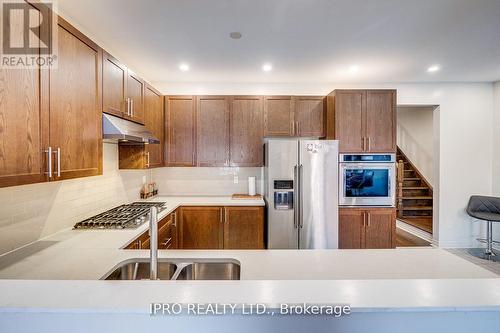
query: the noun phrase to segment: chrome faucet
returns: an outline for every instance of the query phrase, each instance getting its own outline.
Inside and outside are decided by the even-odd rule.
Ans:
[[[150,233],[150,280],[157,280],[158,274],[158,215],[157,217],[158,211],[157,207],[154,206],[150,208],[149,235]]]

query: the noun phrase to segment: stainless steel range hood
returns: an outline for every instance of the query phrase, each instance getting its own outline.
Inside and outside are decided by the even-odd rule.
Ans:
[[[108,114],[103,113],[103,141],[108,142],[124,142],[140,144],[159,144],[160,142],[145,126]]]

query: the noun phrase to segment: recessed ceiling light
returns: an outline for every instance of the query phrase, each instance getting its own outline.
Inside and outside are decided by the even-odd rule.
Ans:
[[[179,65],[179,69],[184,72],[189,71],[189,65],[184,63]]]
[[[440,66],[438,65],[434,65],[430,66],[427,70],[427,72],[432,73],[436,72],[440,70]]]
[[[243,35],[239,32],[232,32],[228,35],[230,35],[230,38],[235,39],[240,39],[242,36]]]
[[[265,64],[262,66],[262,70],[266,72],[270,72],[273,68],[271,64]]]

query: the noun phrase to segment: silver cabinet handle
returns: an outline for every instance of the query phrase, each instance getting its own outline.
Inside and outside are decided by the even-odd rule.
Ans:
[[[292,124],[292,136],[295,136],[295,121],[293,121]]]
[[[296,121],[296,136],[300,136],[300,130],[299,121]]]
[[[48,149],[44,150],[48,155],[47,164],[48,162],[48,171],[47,173],[49,178],[52,178],[52,147],[48,147]]]
[[[148,152],[146,152],[146,160],[147,158],[146,163],[146,167],[149,168],[150,166],[150,153]]]
[[[172,224],[174,226],[178,225],[177,224],[177,212],[173,212],[175,213],[172,213],[172,221],[173,219]]]
[[[370,212],[368,212],[366,213],[367,217],[367,226],[370,227],[371,221],[371,216]]]
[[[56,154],[57,158],[57,177],[61,177],[61,148],[57,148]]]
[[[131,117],[135,116],[134,115],[134,100],[132,99],[130,99],[131,109]]]
[[[370,139],[372,138],[368,137],[367,136],[367,140],[368,144],[367,142],[368,149],[366,150],[370,151],[371,147],[370,148],[371,144],[371,140]]]
[[[129,98],[126,99],[127,105],[127,116],[131,116],[131,99]]]

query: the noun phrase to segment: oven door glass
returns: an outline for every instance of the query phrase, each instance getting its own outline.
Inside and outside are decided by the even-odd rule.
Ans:
[[[390,187],[389,180],[390,174],[388,169],[367,168],[359,169],[350,169],[348,168],[344,170],[345,188],[345,197],[350,198],[355,198],[370,197],[374,198],[381,197],[390,197]]]

